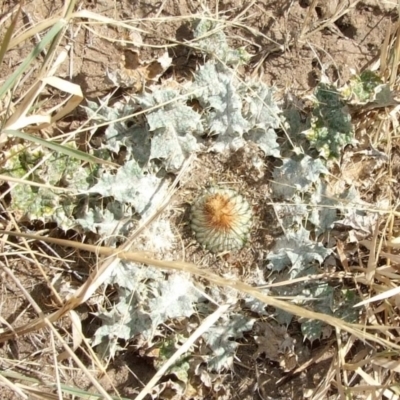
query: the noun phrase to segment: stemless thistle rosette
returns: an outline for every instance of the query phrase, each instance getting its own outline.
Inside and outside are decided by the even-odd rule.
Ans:
[[[198,242],[213,253],[230,251],[242,248],[249,238],[249,234],[252,222],[252,213],[250,205],[245,198],[234,190],[218,187],[212,187],[205,190],[194,203],[191,210],[191,227],[195,234]]]

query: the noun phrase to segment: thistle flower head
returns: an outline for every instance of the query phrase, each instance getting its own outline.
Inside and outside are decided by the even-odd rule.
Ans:
[[[217,187],[212,187],[205,190],[195,202],[192,206],[191,215],[191,226],[196,236],[197,241],[209,250],[214,253],[229,251],[242,248],[248,239],[252,220],[252,212],[249,204],[242,195],[233,190]]]

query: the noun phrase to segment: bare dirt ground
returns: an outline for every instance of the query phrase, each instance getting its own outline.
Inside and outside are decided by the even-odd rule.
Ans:
[[[352,74],[374,66],[391,23],[398,19],[391,2],[361,1],[352,9],[338,18],[337,1],[310,1],[260,0],[256,1],[226,0],[205,2],[190,0],[142,1],[85,0],[79,3],[80,7],[115,19],[135,21],[147,33],[141,33],[143,44],[137,47],[139,58],[145,62],[157,59],[167,50],[173,62],[161,79],[172,78],[178,82],[191,74],[202,61],[186,42],[191,40],[190,19],[192,15],[207,13],[229,21],[226,31],[231,46],[245,46],[253,59],[238,72],[243,76],[253,76],[277,88],[277,95],[283,100],[304,99],[311,94],[323,75],[343,85]],[[249,171],[249,155],[239,152],[225,159],[206,153],[197,159],[190,176],[183,179],[181,194],[174,199],[172,215],[181,231],[182,244],[177,246],[176,255],[223,274],[234,273],[244,277],[248,268],[263,264],[263,254],[280,232],[271,210],[265,207],[257,209],[258,200],[268,195],[269,165],[256,177],[255,171]],[[296,339],[297,362],[295,368],[289,368],[290,360],[269,359],[264,352],[258,353],[254,336],[260,336],[263,321],[259,321],[252,332],[246,335],[238,351],[233,370],[224,375],[211,376],[212,388],[199,393],[195,380],[191,383],[193,392],[183,398],[226,399],[307,399],[307,390],[317,387],[330,365],[333,344],[331,336],[312,344],[303,341],[297,324],[290,325],[290,336]],[[248,196],[257,214],[257,228],[252,235],[252,246],[233,256],[218,260],[195,247],[187,223],[188,207],[197,190],[209,182],[230,182]],[[86,99],[94,99],[109,94],[115,87],[105,79],[105,73],[118,67],[124,62],[124,51],[116,42],[124,34],[105,25],[93,25],[94,34],[74,26],[70,32],[75,42],[70,54],[71,61],[59,75],[80,85]],[[51,344],[48,331],[44,330],[3,344],[0,349],[0,369],[15,370],[43,381],[54,381],[54,374]],[[127,350],[108,365],[106,376],[98,377],[104,389],[132,399],[156,372],[150,357],[127,343]],[[2,323],[20,326],[28,323],[35,316],[16,284],[2,275],[1,284],[0,312]],[[36,265],[22,258],[13,262],[13,272],[44,311],[54,310],[56,303],[48,296],[49,291]],[[24,6],[24,24],[35,23],[56,13],[63,5],[57,1],[36,0]],[[70,360],[65,360],[64,382],[84,390],[94,389],[83,373]],[[6,76],[31,50],[20,46],[0,67],[0,76]],[[96,322],[91,313],[97,309],[88,305],[77,310],[83,322],[87,335],[94,331]],[[59,128],[67,130],[81,123],[84,115],[78,110],[63,121]],[[74,268],[83,275],[89,273],[91,260],[76,254]],[[50,277],[65,268],[58,263],[48,259],[44,264]],[[4,1],[0,3],[0,17],[7,14],[14,2]],[[177,399],[173,390],[164,389],[159,398]],[[62,320],[57,323],[61,333],[71,328]],[[11,399],[15,394],[4,391],[0,398]],[[307,101],[298,100],[299,109],[307,109]],[[85,354],[79,354],[80,358],[91,368],[90,362]],[[308,362],[311,366],[301,368]],[[116,97],[124,93],[118,91]]]

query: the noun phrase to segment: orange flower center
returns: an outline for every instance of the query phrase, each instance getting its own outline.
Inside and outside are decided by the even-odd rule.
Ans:
[[[231,229],[234,218],[234,205],[230,200],[230,199],[220,194],[216,194],[207,199],[204,205],[205,213],[208,223],[212,227],[221,230],[226,230]]]

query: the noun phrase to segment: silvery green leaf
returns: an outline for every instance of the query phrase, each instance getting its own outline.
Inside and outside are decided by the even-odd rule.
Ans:
[[[112,285],[116,284],[120,287],[128,289],[133,292],[137,291],[142,294],[143,289],[142,285],[145,278],[143,272],[143,267],[131,262],[128,262],[121,260],[118,264],[114,265],[110,272],[110,274],[104,284],[108,284]]]
[[[308,127],[306,123],[302,121],[301,114],[297,109],[290,108],[282,111],[281,117],[283,125],[286,131],[291,138],[297,141],[301,138],[301,133],[307,129]]]
[[[378,213],[369,211],[370,205],[362,200],[357,190],[354,186],[352,186],[340,196],[340,202],[338,206],[341,214],[341,218],[335,221],[335,223],[344,225],[352,228],[358,231],[358,234],[363,234],[364,236],[371,233],[378,217]]]
[[[315,227],[315,231],[317,235],[321,234],[332,228],[334,223],[338,220],[337,209],[339,204],[337,200],[331,197],[327,192],[327,184],[321,181],[316,181],[315,190],[311,195],[310,204],[312,208],[309,218],[309,220]]]
[[[277,309],[276,311],[276,315],[275,317],[277,322],[281,325],[288,327],[292,321],[294,316],[294,315],[290,313],[283,310]]]
[[[88,100],[88,107],[83,107],[92,121],[100,123],[109,122],[105,132],[106,142],[103,147],[115,153],[119,153],[123,145],[126,148],[128,159],[132,157],[141,165],[145,165],[149,160],[150,153],[151,137],[147,129],[143,126],[138,125],[138,123],[133,117],[122,121],[116,121],[119,119],[134,115],[138,108],[137,104],[131,99],[126,99],[125,102],[117,102],[111,107],[107,106],[106,102],[98,104]]]
[[[152,208],[156,207],[166,194],[166,183],[159,178],[150,174],[144,175],[141,169],[135,160],[130,160],[120,167],[115,175],[114,175],[105,170],[98,180],[97,184],[90,188],[89,193],[98,193],[106,197],[112,197],[116,200],[125,203],[131,204],[139,214],[144,215],[149,212]]]
[[[154,131],[158,129],[165,129],[169,127],[175,131],[176,135],[183,136],[187,133],[193,133],[200,134],[203,132],[203,128],[200,115],[191,108],[187,106],[180,101],[179,101],[162,109],[159,109],[148,114],[147,119],[150,127],[150,131]]]
[[[256,313],[261,316],[268,315],[270,314],[265,309],[267,305],[263,302],[255,298],[250,295],[246,295],[244,299],[245,304],[246,308],[249,308],[252,312]],[[270,289],[268,288],[260,288],[259,291],[264,294],[268,295],[270,293]]]
[[[139,334],[143,335],[146,339],[151,337],[152,327],[151,321],[147,313],[143,311],[141,304],[137,302],[130,291],[119,289],[119,302],[113,306],[111,310],[107,311],[103,311],[97,314],[102,321],[102,326],[96,330],[92,346],[99,346],[100,352],[104,355],[114,356],[116,351],[120,349],[118,342],[119,339],[128,340]]]
[[[120,114],[128,115],[128,113],[132,113],[133,111],[132,107],[130,106],[126,109],[127,106],[124,103],[120,102],[115,103],[114,107],[109,107],[108,104],[108,98],[103,101],[101,99],[99,103],[87,100],[87,106],[81,106],[86,112],[91,121],[98,122],[111,122],[119,118]]]
[[[300,272],[306,270],[314,262],[322,263],[327,256],[331,254],[331,250],[325,248],[321,243],[313,241],[309,239],[310,232],[302,227],[296,231],[287,231],[286,236],[282,237],[276,241],[272,251],[268,254],[267,259],[269,262],[268,267],[274,271],[281,271],[286,267],[290,267],[290,278],[298,277]]]
[[[26,148],[22,145],[14,145],[4,154],[5,162],[1,170],[2,174],[40,184],[52,186],[65,187],[66,191],[43,187],[39,187],[21,183],[13,186],[11,190],[11,202],[9,210],[30,220],[40,220],[44,222],[56,222],[60,228],[65,230],[74,228],[76,224],[73,214],[77,201],[77,194],[88,189],[97,168],[92,172],[87,168],[83,167],[81,161],[63,154],[51,151],[45,148],[39,149]],[[72,144],[68,144],[72,148],[76,147]]]
[[[147,311],[143,311],[140,304],[135,304],[135,303],[130,306],[131,317],[129,321],[128,320],[128,325],[131,330],[130,336],[133,338],[137,335],[141,335],[147,340],[151,339],[154,333],[155,329],[154,325]]]
[[[176,240],[175,236],[172,231],[170,221],[166,219],[157,219],[151,223],[149,227],[144,230],[142,234],[138,237],[136,247],[140,250],[151,252],[158,256],[162,256],[172,250]]]
[[[245,138],[256,143],[265,154],[267,156],[280,157],[280,148],[277,142],[277,135],[275,131],[280,125],[280,119],[279,115],[281,111],[273,97],[274,92],[273,88],[268,87],[262,82],[258,82],[252,81],[243,86],[242,90],[245,90],[244,101],[244,110],[243,115],[249,123],[249,131],[245,134]]]
[[[135,263],[121,260],[110,269],[109,275],[104,283],[108,285],[118,285],[118,287],[126,290],[119,292],[120,296],[119,299],[121,303],[125,301],[123,297],[129,296],[133,297],[129,300],[134,303],[136,302],[141,303],[145,310],[148,311],[147,305],[145,304],[150,294],[149,288],[148,284],[149,280],[164,280],[164,274],[158,269],[153,267],[140,265]]]
[[[236,92],[236,90],[230,78],[223,75],[222,74],[220,82],[224,84],[224,89],[216,96],[210,97],[210,105],[211,109],[208,115],[209,128],[211,133],[218,135],[216,148],[222,146],[227,147],[231,140],[237,137],[241,138],[243,134],[248,128],[248,122],[243,117],[241,113],[242,103],[240,97]]]
[[[159,159],[164,160],[165,170],[172,172],[177,172],[181,167],[186,158],[191,154],[199,150],[199,146],[195,138],[190,134],[180,137],[172,127],[167,127],[164,129],[158,129],[154,134],[152,141],[150,159]]]
[[[375,95],[374,99],[372,103],[373,104],[373,108],[380,107],[386,107],[394,105],[397,105],[397,101],[394,96],[394,91],[391,89],[389,84],[383,84],[374,89]]]
[[[313,183],[317,182],[320,178],[320,174],[326,174],[329,172],[320,159],[314,159],[307,155],[305,155],[299,160],[293,159],[285,159],[282,166],[274,169],[273,175],[274,181],[272,185],[272,189],[275,197],[280,197],[289,200],[294,196],[296,192],[300,192],[304,193],[308,191]]]
[[[328,315],[334,315],[333,309],[332,309],[334,301],[334,288],[326,283],[322,283],[310,285],[302,291],[303,296],[308,297],[310,300],[309,304],[312,304],[313,310]],[[322,330],[324,323],[317,320],[301,320],[301,330],[304,337],[312,342],[321,338]]]
[[[105,282],[105,284],[117,284],[119,287],[124,288],[136,293],[139,298],[147,298],[149,289],[148,284],[148,280],[159,281],[164,280],[164,275],[159,268],[139,265],[133,262],[121,260],[120,262],[113,267],[108,278]]]
[[[119,153],[121,146],[125,146],[127,154],[127,159],[132,158],[136,160],[140,166],[144,166],[147,164],[150,158],[151,148],[151,135],[148,130],[140,126],[132,125],[125,123],[124,129],[118,130],[114,129],[114,125],[112,124],[107,128],[106,133],[107,143],[106,141],[105,147],[115,153]]]
[[[249,124],[242,115],[242,101],[236,89],[236,78],[232,71],[210,62],[199,68],[195,76],[194,89],[198,88],[196,96],[204,108],[208,109],[206,116],[207,125],[212,134],[218,135],[214,144],[211,148],[212,151],[222,152],[233,146],[237,148],[245,143],[242,138],[244,133],[248,130]]]
[[[186,317],[190,317],[195,311],[193,304],[203,298],[201,294],[194,286],[191,280],[186,277],[186,276],[178,274],[174,274],[169,276],[168,280],[159,282],[152,284],[153,290],[154,298],[149,300],[150,316],[154,325],[157,325],[164,322],[168,319]]]
[[[300,196],[296,194],[292,199],[290,203],[274,203],[273,207],[274,207],[276,215],[285,230],[286,229],[296,227],[301,225],[302,221],[308,216],[309,210],[307,205],[304,200]]]
[[[129,307],[126,302],[121,302],[118,306],[114,307],[109,311],[106,311],[98,314],[99,318],[102,320],[103,324],[95,333],[95,338],[93,342],[93,347],[100,343],[102,337],[106,336],[110,339],[118,338],[121,339],[128,340],[131,338],[130,333],[130,328],[126,324],[127,320],[123,319],[129,317],[128,313]]]
[[[178,101],[172,105],[148,114],[147,118],[150,128],[150,130],[154,132],[151,147],[150,159],[159,159],[164,160],[164,165],[167,171],[176,172],[179,170],[185,160],[190,154],[199,150],[199,144],[193,134],[200,134],[203,128],[200,119],[200,115],[195,112],[190,108]]]
[[[274,89],[266,85],[262,82],[257,82],[253,81],[246,84],[247,93],[244,97],[245,106],[244,115],[250,124],[251,128],[257,128],[266,130],[270,128],[278,128],[280,124],[280,116],[281,111],[274,98]]]
[[[245,134],[245,138],[252,141],[257,144],[259,148],[263,151],[266,156],[273,156],[279,158],[281,154],[280,153],[280,147],[277,141],[277,135],[274,129],[267,129],[255,128],[250,130]]]
[[[315,340],[319,340],[322,334],[323,322],[318,320],[305,320],[305,321],[301,323],[301,331],[305,339],[308,339],[311,343],[312,344]]]
[[[179,100],[163,106],[162,104],[175,98],[178,96],[178,92],[171,90],[159,90],[150,94],[148,93],[136,98],[143,106],[152,107],[156,105],[161,105],[158,109],[151,111],[147,114],[147,119],[150,131],[154,132],[151,142],[150,159],[159,159],[164,160],[164,164],[167,171],[176,172],[180,169],[187,156],[201,149],[195,136],[203,133],[203,127],[200,114],[196,112]]]
[[[240,296],[239,292],[235,289],[228,287],[210,287],[209,290],[209,294],[215,304],[219,304],[223,302],[226,303],[232,303],[232,304],[240,298]]]
[[[233,365],[233,357],[239,344],[233,340],[243,337],[243,332],[251,330],[255,321],[255,320],[239,314],[232,314],[223,316],[217,324],[209,328],[203,335],[203,337],[210,348],[213,352],[208,361],[208,368],[218,372],[224,369],[230,369]]]
[[[369,108],[384,107],[395,104],[393,91],[391,89],[389,84],[385,84],[381,78],[375,72],[368,70],[364,70],[361,74],[351,77],[349,83],[345,87],[340,90],[342,94],[351,105],[369,105]]]
[[[172,89],[164,88],[160,88],[154,87],[152,91],[143,93],[144,94],[136,95],[134,98],[136,102],[141,108],[146,110],[154,108],[158,106],[161,108],[164,107],[174,107],[175,101],[171,103],[171,101],[179,97],[179,91]],[[176,102],[183,101],[177,99]],[[168,102],[170,104],[164,104]]]
[[[361,310],[357,307],[353,307],[359,302],[360,302],[360,298],[357,293],[355,289],[340,289],[340,295],[336,295],[333,299],[333,311],[334,315],[343,319],[348,322],[353,323],[357,323],[360,315]]]
[[[131,207],[125,207],[120,203],[116,201],[109,202],[105,210],[96,206],[80,213],[80,216],[76,218],[76,222],[85,230],[88,230],[98,234],[102,237],[107,237],[107,245],[111,247],[120,236],[126,236],[132,227],[132,212]]]
[[[127,261],[121,261],[114,266],[104,283],[117,285],[118,291],[117,303],[110,310],[101,312],[97,314],[103,321],[102,327],[97,330],[94,345],[101,343],[111,345],[111,338],[128,340],[139,334],[143,336],[150,340],[155,333],[158,325],[169,319],[189,317],[195,312],[194,304],[203,301],[203,297],[200,291],[196,289],[190,279],[186,276],[178,274],[172,274],[167,276],[158,269],[148,266],[143,266]],[[115,352],[118,349],[114,346],[110,348]]]
[[[118,345],[118,339],[129,340],[133,338],[137,335],[142,335],[145,339],[150,339],[154,328],[149,315],[143,308],[143,299],[137,298],[134,292],[119,287],[118,292],[118,303],[114,304],[110,310],[103,310],[97,314],[102,321],[102,326],[96,330],[94,337],[93,346],[99,345],[101,353],[114,357],[116,351],[120,349]]]
[[[304,132],[312,147],[316,148],[322,157],[327,158],[338,158],[343,147],[354,142],[354,132],[349,111],[341,95],[334,86],[325,84],[319,84],[316,90],[315,97],[315,107],[313,111],[313,116],[311,122],[311,126],[308,130]]]
[[[195,46],[217,60],[227,65],[234,65],[246,63],[251,59],[250,54],[246,52],[244,48],[234,49],[230,48],[227,42],[226,37],[222,30],[223,26],[209,19],[201,19],[195,21],[193,35],[196,40]]]
[[[274,288],[274,295],[290,298],[292,302],[296,304],[305,305],[314,311],[330,315],[334,315],[333,308],[332,310],[335,288],[323,281],[314,280],[298,282],[294,285],[290,284]],[[292,273],[292,271],[286,271],[280,274],[273,282],[285,282],[295,278],[304,276],[304,270],[299,270],[297,275]],[[292,320],[293,316],[291,313],[285,312],[279,309],[276,309],[276,319],[282,324],[289,325]],[[315,266],[311,265],[306,272],[306,275],[318,274],[318,270]],[[309,329],[318,328],[318,325],[315,327],[311,321],[311,324],[306,324],[304,329]],[[317,338],[317,336],[313,337],[311,332],[307,332],[307,339]],[[317,329],[314,333],[319,336],[320,331]],[[301,319],[301,323],[306,322]]]

